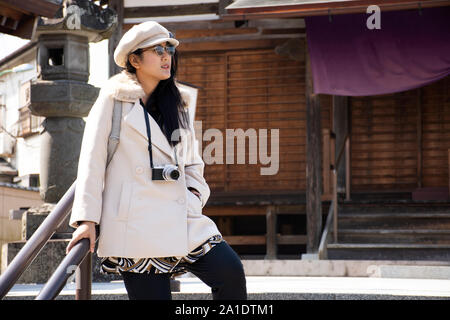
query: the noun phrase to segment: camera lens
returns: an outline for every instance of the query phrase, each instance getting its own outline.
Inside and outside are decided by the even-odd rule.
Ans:
[[[180,175],[178,170],[174,169],[175,170],[171,171],[170,176],[173,180],[177,180],[178,179]]]
[[[163,178],[166,180],[176,180],[179,178],[180,174],[176,166],[168,165],[163,169]]]

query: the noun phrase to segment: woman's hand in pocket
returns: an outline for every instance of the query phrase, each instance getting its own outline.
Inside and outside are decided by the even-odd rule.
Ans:
[[[88,238],[90,241],[90,252],[92,253],[94,252],[96,236],[95,223],[90,221],[83,221],[72,234],[72,238],[69,243],[66,249],[66,254],[70,253],[69,252],[77,242],[84,238]]]
[[[199,200],[201,199],[201,195],[200,194],[197,190],[193,188],[189,188],[188,190],[199,198]]]

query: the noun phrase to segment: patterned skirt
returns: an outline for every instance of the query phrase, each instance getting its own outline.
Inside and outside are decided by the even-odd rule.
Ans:
[[[152,258],[142,258],[138,259],[115,257],[108,257],[102,258],[101,263],[100,272],[104,274],[120,274],[120,272],[149,273],[153,273],[157,274],[162,273],[167,273],[171,274],[171,280],[187,272],[185,266],[189,263],[191,264],[203,256],[216,245],[223,241],[225,241],[220,234],[211,237],[202,244],[196,248],[187,255],[181,258],[172,257]]]

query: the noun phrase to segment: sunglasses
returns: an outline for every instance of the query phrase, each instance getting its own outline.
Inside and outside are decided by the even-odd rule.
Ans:
[[[169,56],[173,56],[175,53],[175,46],[168,46],[164,47],[160,45],[156,45],[156,46],[143,50],[146,51],[150,50],[153,51],[159,56],[163,56],[165,50],[167,52]]]

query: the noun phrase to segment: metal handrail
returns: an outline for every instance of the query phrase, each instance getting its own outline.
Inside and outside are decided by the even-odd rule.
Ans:
[[[336,168],[337,168],[340,162],[341,158],[343,154],[344,148],[345,150],[346,143],[349,138],[348,134],[347,133],[344,139],[344,143],[342,143],[336,162]]]
[[[327,259],[327,253],[326,246],[330,239],[329,234],[331,227],[331,223],[333,223],[333,234],[334,242],[337,243],[338,223],[338,210],[337,181],[337,169],[340,162],[345,149],[348,149],[349,145],[349,136],[347,133],[341,146],[335,164],[330,166],[330,170],[333,178],[332,181],[333,190],[332,191],[332,197],[324,229],[323,230],[319,246],[318,253],[319,259]],[[349,199],[349,187],[348,174],[346,177],[346,189],[347,199]],[[346,163],[347,161],[347,168],[349,160],[347,153]],[[335,143],[335,139],[332,139],[333,142],[330,141],[330,143]]]
[[[75,272],[77,268],[81,263],[87,256],[89,252],[90,246],[90,242],[88,238],[84,238],[78,241],[64,258],[56,270],[41,290],[35,300],[52,300],[56,298],[63,288],[67,281],[70,276]]]
[[[336,161],[335,168],[333,168],[333,202],[332,202],[334,214],[333,215],[333,232],[334,242],[337,243],[338,239],[337,240],[338,234],[338,212],[337,208],[338,204],[337,185],[337,169],[342,158],[343,153],[346,147],[348,146],[349,142],[349,136],[350,135],[346,134],[343,142],[340,148],[340,150]],[[349,184],[349,181],[346,181],[346,186],[347,199],[349,196],[349,192],[348,188]],[[349,161],[348,156],[346,159],[347,163]],[[346,175],[346,180],[348,180],[348,175]]]
[[[34,233],[15,257],[4,272],[0,277],[0,300],[5,296],[27,268],[34,260],[38,254],[60,225],[70,213],[72,208],[76,183],[75,181],[72,185],[56,205],[52,211]]]
[[[319,259],[327,259],[327,244],[329,240],[329,231],[331,227],[331,225],[333,221],[333,214],[334,210],[333,207],[333,203],[334,199],[329,207],[327,219],[325,225],[324,230],[322,234],[318,252]]]

